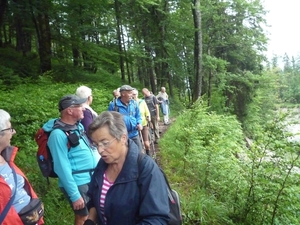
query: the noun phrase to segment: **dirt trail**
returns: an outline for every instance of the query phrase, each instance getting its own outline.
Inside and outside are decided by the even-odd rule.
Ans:
[[[163,125],[165,124],[161,121],[159,122],[159,126],[160,138],[162,138],[164,134],[170,126],[175,120],[174,118],[170,118],[170,120],[169,125]],[[154,144],[155,148],[156,155],[155,160],[160,167],[160,149],[159,144]]]

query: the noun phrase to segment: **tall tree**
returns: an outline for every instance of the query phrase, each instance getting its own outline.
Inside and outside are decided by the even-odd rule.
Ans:
[[[7,8],[8,4],[8,0],[0,0],[0,28],[2,28],[4,21],[4,14]],[[2,33],[0,30],[0,47],[4,47],[3,46],[1,35]]]
[[[192,9],[194,21],[195,35],[195,40],[194,38],[195,43],[194,50],[194,59],[195,57],[194,65],[194,69],[195,75],[193,84],[194,84],[193,94],[192,97],[192,101],[194,102],[199,98],[201,94],[202,82],[202,40],[201,21],[200,0],[194,0]]]
[[[42,73],[51,70],[51,33],[50,28],[48,11],[50,10],[51,2],[50,0],[29,0],[31,6],[31,11],[33,22],[34,22],[37,35],[38,43],[38,49],[40,60],[40,68]]]

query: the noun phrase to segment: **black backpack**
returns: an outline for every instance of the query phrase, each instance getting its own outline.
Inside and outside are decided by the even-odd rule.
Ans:
[[[170,211],[169,213],[170,221],[169,219],[168,225],[182,225],[182,215],[180,205],[180,201],[178,193],[175,190],[171,189],[170,185],[166,176],[166,175],[162,169],[160,168],[161,171],[164,177],[167,184],[167,188],[169,204]],[[139,172],[140,174],[140,164],[144,157],[148,156],[142,153],[139,153],[138,158],[138,162]]]

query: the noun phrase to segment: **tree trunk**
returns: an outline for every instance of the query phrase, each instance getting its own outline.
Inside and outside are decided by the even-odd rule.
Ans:
[[[193,92],[192,99],[193,102],[197,101],[200,96],[201,96],[202,80],[202,41],[201,22],[200,1],[201,0],[194,0],[194,5],[192,10],[193,14],[195,32],[195,36],[194,57],[194,69],[195,75]]]
[[[115,12],[116,16],[117,30],[118,50],[119,48],[119,59],[121,75],[122,82],[125,83],[125,76],[124,61],[123,52],[122,43],[120,23],[120,16],[119,1],[117,0],[115,0]],[[131,83],[131,80],[129,74],[128,75],[128,82]]]
[[[0,0],[0,25],[1,29],[4,23],[4,14],[8,4],[8,0]],[[2,37],[2,33],[0,30],[0,47],[3,47]]]
[[[47,0],[41,0],[37,3],[36,8],[38,13],[37,17],[35,16],[33,8],[32,9],[33,4],[31,0],[29,0],[31,6],[31,10],[33,22],[34,22],[38,40],[38,49],[40,60],[40,64],[41,72],[43,73],[47,71],[51,70],[51,36],[48,13],[49,7],[50,2]]]
[[[43,73],[47,71],[51,70],[51,35],[49,23],[49,18],[47,12],[43,13],[41,11],[38,15],[38,28],[40,33],[39,46],[39,51],[41,67],[41,72]]]
[[[79,60],[80,56],[80,52],[79,52],[78,48],[77,48],[73,45],[72,49],[73,59],[73,63],[74,67],[76,67],[80,66]]]
[[[19,0],[13,0],[13,3],[18,7],[14,7],[13,13],[14,23],[16,38],[16,49],[18,52],[22,52],[24,56],[29,52],[31,51],[31,38],[30,27],[28,22],[30,18],[26,12],[28,12],[28,8],[24,2],[25,1]]]

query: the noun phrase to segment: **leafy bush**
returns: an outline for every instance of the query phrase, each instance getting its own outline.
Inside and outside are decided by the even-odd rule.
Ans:
[[[300,167],[299,156],[296,151],[300,147],[299,144],[287,141],[288,134],[284,132],[284,118],[277,118],[272,121],[267,122],[255,132],[255,136],[247,150],[241,126],[234,117],[209,113],[207,108],[202,105],[198,105],[191,109],[181,114],[171,126],[160,142],[162,160],[161,162],[173,185],[181,195],[185,224],[218,224],[222,225],[231,224],[296,224],[299,217],[297,210],[286,210],[299,208],[298,194],[299,188],[299,172],[297,172]]]
[[[50,179],[50,185],[48,185],[46,179],[41,175],[36,160],[36,156],[37,146],[34,140],[34,135],[38,128],[51,118],[59,117],[58,106],[58,102],[61,97],[66,94],[75,93],[76,88],[82,84],[67,84],[61,83],[53,84],[52,79],[44,75],[34,84],[31,83],[16,85],[12,89],[0,91],[1,108],[9,112],[12,118],[12,125],[16,130],[17,134],[13,136],[12,143],[20,148],[16,158],[17,165],[21,167],[28,177],[34,188],[45,204],[45,220],[46,224],[70,224],[74,217],[68,202],[65,199],[58,187],[56,179]],[[109,90],[104,88],[100,90],[98,85],[94,83],[90,84],[87,83],[86,85],[92,88],[94,99],[92,107],[99,113],[107,109],[108,105],[112,95],[108,94]]]
[[[235,117],[215,114],[201,104],[197,104],[189,110],[179,113],[180,105],[174,98],[171,102],[171,112],[180,114],[163,137],[160,143],[161,162],[174,188],[179,191],[181,198],[184,215],[184,224],[218,224],[222,225],[241,224],[245,225],[272,224],[298,224],[300,216],[299,211],[299,172],[300,165],[298,152],[300,148],[299,144],[287,141],[290,134],[285,132],[285,117],[280,114],[271,120],[267,116],[264,124],[252,117],[251,132],[252,143],[246,149],[241,125]],[[45,204],[45,218],[46,224],[69,224],[73,219],[73,214],[66,199],[58,188],[56,179],[51,179],[49,185],[44,177],[40,173],[35,156],[37,148],[34,138],[35,131],[49,119],[59,116],[57,104],[62,95],[73,93],[79,85],[87,85],[93,89],[93,109],[99,113],[105,110],[112,98],[112,90],[120,86],[121,80],[110,76],[104,81],[99,78],[98,82],[93,82],[55,83],[50,75],[44,74],[33,83],[17,84],[9,88],[0,85],[0,95],[1,107],[9,112],[12,117],[12,124],[17,132],[12,141],[20,150],[16,158],[16,162],[28,176],[34,188]],[[253,112],[259,114],[261,109],[253,107]],[[264,99],[257,99],[260,104],[264,105]],[[135,84],[132,86],[142,88]]]
[[[1,65],[4,67],[8,68],[13,71],[14,76],[17,76],[21,78],[33,78],[33,79],[37,78],[39,71],[39,59],[36,53],[28,53],[25,57],[22,53],[18,52],[13,48],[0,48],[0,57]],[[2,79],[2,75],[0,72],[0,79]],[[9,81],[9,79],[6,80]]]

